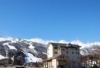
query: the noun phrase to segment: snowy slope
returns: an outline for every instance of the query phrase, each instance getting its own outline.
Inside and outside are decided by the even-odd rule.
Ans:
[[[28,55],[34,57],[35,59],[42,58],[41,55],[47,54],[46,53],[46,48],[44,46],[46,45],[39,43],[30,41],[24,40],[26,39],[22,39],[10,37],[6,38],[8,37],[4,38],[0,38],[0,54],[1,54],[3,58],[4,55],[4,57],[8,55],[9,58],[9,56],[13,57],[14,53],[15,55],[17,51],[21,51],[30,52],[29,54],[28,52]],[[38,61],[37,59],[36,61]],[[11,54],[11,55],[10,56],[10,54]],[[32,56],[33,55],[35,56]],[[1,59],[2,59],[2,58],[1,57]]]
[[[6,44],[9,48],[10,49],[15,49],[16,51],[16,48],[15,47],[10,45],[9,43],[4,43],[3,45],[5,46]]]
[[[78,41],[79,40],[69,42],[64,40],[55,41],[51,40],[45,40],[37,38],[29,39],[24,39],[9,37],[1,37],[0,40],[0,54],[5,57],[7,53],[6,52],[8,51],[14,54],[15,53],[17,52],[15,51],[23,51],[30,52],[30,53],[34,55],[32,56],[39,58],[43,58],[42,55],[46,55],[47,53],[45,52],[47,52],[45,44],[46,46],[48,42],[53,42],[64,43],[68,43],[77,44],[82,47],[80,48],[82,49],[86,47],[89,47],[95,45],[100,45],[100,42],[86,43],[82,43],[84,42]]]
[[[1,55],[0,56],[0,61],[1,59],[5,59],[8,58]]]
[[[25,52],[24,54],[26,55],[25,58],[26,63],[35,62],[42,62],[42,59],[40,58],[36,58],[38,57],[33,56],[33,54]]]

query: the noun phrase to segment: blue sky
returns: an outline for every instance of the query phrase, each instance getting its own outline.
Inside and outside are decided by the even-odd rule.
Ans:
[[[75,40],[80,40],[84,42],[89,42],[100,41],[100,0],[0,0],[0,36],[10,36],[22,38],[40,38],[50,40],[61,40],[61,39],[70,41]]]

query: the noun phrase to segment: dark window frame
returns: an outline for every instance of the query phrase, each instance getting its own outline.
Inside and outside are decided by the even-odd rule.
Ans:
[[[58,52],[54,52],[54,54],[58,54]]]
[[[58,47],[54,47],[54,49],[58,49]]]

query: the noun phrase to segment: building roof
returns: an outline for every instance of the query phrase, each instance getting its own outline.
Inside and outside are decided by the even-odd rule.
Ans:
[[[67,43],[56,43],[50,42],[49,41],[48,46],[51,44],[54,46],[66,47],[71,48],[79,48],[80,46],[75,44]]]

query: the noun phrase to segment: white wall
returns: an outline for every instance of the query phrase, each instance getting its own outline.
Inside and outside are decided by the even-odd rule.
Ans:
[[[80,59],[80,54],[76,54],[76,52],[79,53],[79,50],[73,49],[75,48],[71,48],[65,49],[67,48],[61,48],[61,53],[69,57],[70,60],[79,61]],[[72,53],[73,51],[73,55]],[[65,50],[62,50],[63,49]],[[68,53],[67,54],[67,52],[68,52]]]
[[[52,60],[52,65],[53,67],[51,68],[57,68],[57,60],[55,59]]]
[[[53,46],[51,44],[49,45],[47,50],[48,58],[53,57]]]
[[[79,51],[71,48],[70,47],[68,51],[69,53],[68,54],[70,58],[70,60],[79,61],[81,59],[79,57],[81,56],[78,54],[76,54],[76,52],[79,53]],[[73,51],[73,55],[72,53]]]

